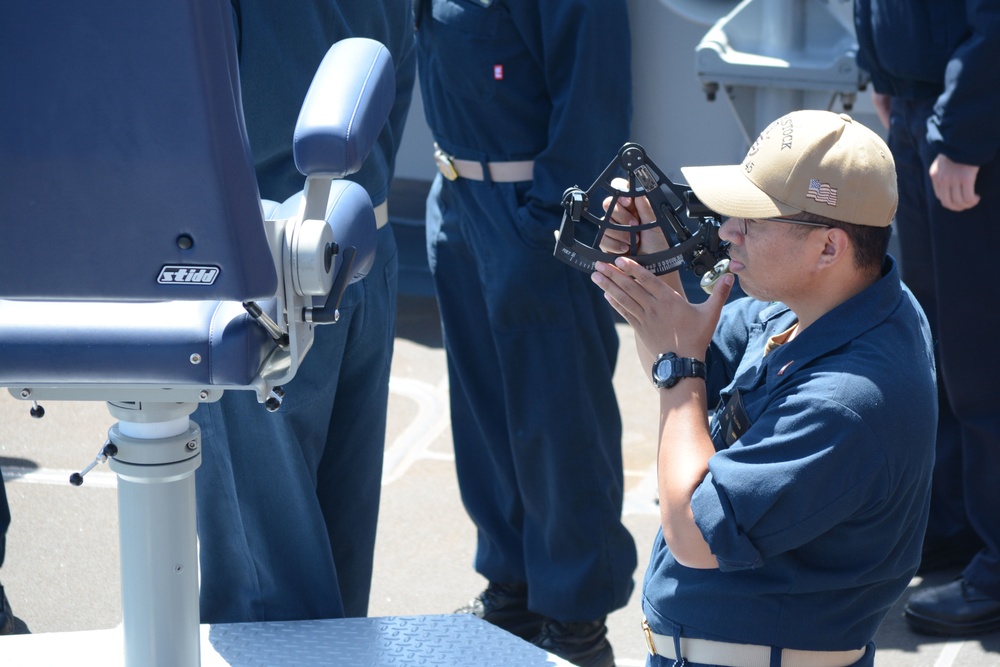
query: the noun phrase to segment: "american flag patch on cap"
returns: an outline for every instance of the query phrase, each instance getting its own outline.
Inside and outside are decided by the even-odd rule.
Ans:
[[[837,206],[837,189],[826,183],[821,183],[816,179],[810,179],[809,185],[806,196],[818,202],[827,204],[833,206]]]

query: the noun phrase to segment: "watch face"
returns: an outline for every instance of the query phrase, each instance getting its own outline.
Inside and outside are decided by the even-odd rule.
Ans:
[[[677,382],[677,378],[673,374],[673,356],[663,356],[658,359],[654,365],[653,373],[654,383],[657,387],[668,388],[673,386]]]
[[[658,357],[655,361],[652,368],[652,377],[654,385],[658,388],[670,388],[677,384],[681,378],[695,377],[706,378],[706,371],[704,362],[693,358],[679,358],[674,352],[669,352]]]
[[[670,372],[672,367],[668,359],[659,359],[655,365],[654,370],[654,378],[661,382],[669,379]]]

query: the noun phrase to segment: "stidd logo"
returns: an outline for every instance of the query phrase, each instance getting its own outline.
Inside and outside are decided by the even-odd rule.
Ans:
[[[166,265],[161,269],[157,281],[160,284],[200,285],[205,286],[213,284],[220,273],[220,268],[213,266],[196,266]]]

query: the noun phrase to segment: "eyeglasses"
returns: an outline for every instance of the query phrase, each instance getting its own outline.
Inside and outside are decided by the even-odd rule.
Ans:
[[[755,218],[751,219],[745,218],[736,218],[738,227],[743,235],[748,235],[749,221],[767,221],[791,224],[805,226],[823,228],[830,228],[830,225],[821,223],[802,221],[783,218]]]

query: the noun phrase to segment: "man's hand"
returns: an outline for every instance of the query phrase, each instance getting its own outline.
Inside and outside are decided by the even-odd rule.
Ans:
[[[631,198],[627,197],[619,197],[616,207],[612,213],[611,220],[616,224],[624,226],[634,226],[654,222],[656,217],[646,197]],[[637,254],[650,254],[669,249],[670,245],[659,227],[654,227],[639,233]],[[608,228],[601,241],[600,246],[603,251],[613,254],[621,254],[629,252],[629,233]],[[683,293],[680,278],[676,271],[662,275],[660,279],[676,291]],[[621,191],[627,190],[628,184],[623,178],[612,179],[611,185]],[[612,200],[609,196],[603,203],[605,210],[609,208]]]
[[[958,212],[970,209],[976,206],[980,200],[980,196],[975,193],[975,182],[980,167],[973,165],[968,165],[955,162],[943,154],[939,154],[929,168],[929,172],[935,193],[944,208]]]
[[[655,275],[631,259],[622,257],[612,265],[598,261],[591,279],[605,292],[605,297],[635,330],[638,352],[642,366],[648,368],[658,354],[673,351],[679,356],[703,359],[734,281],[734,277],[728,274],[721,279],[708,299],[700,304],[690,304],[676,276],[676,286]]]
[[[634,199],[629,197],[619,197],[610,220],[618,225],[631,226],[654,222],[656,217],[647,198],[643,196]],[[638,242],[638,254],[650,254],[668,249],[670,246],[661,229],[657,227],[640,232]],[[622,254],[629,251],[629,233],[609,228],[601,240],[600,249],[613,254]],[[628,189],[628,183],[622,178],[612,179],[611,186],[621,191]],[[604,210],[608,210],[613,199],[609,197],[603,201]]]

